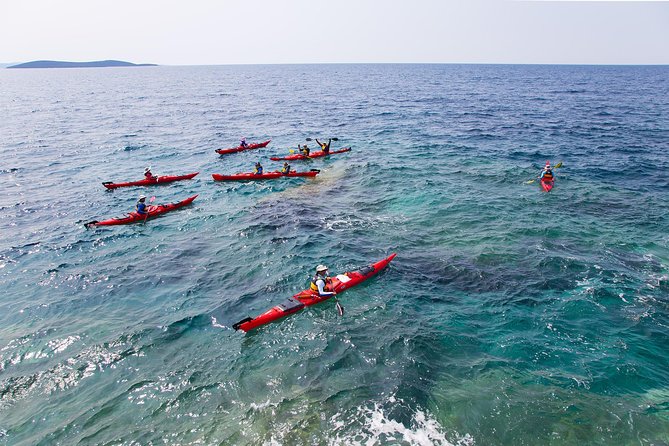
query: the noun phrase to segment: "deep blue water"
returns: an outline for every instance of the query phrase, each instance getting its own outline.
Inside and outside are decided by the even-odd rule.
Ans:
[[[387,444],[544,445],[669,445],[669,67],[401,65],[299,65],[271,66],[169,67],[0,71],[0,444],[198,444],[383,445]],[[304,288],[316,264],[326,263],[334,273],[380,259],[395,251],[399,255],[384,273],[339,297],[347,312],[341,318],[330,301],[246,335],[227,328],[236,320],[259,313]],[[254,183],[214,183],[210,174],[249,171],[258,159],[270,170],[280,167],[267,159],[311,138],[339,137],[332,147],[353,146],[350,153],[293,164],[294,169],[321,168],[318,178]],[[193,205],[139,225],[86,230],[82,222],[121,215],[132,209],[140,192],[167,203],[199,193]],[[193,180],[158,187],[105,190],[100,182],[138,180],[148,164],[156,174],[201,173]],[[545,194],[532,180],[546,160],[562,162],[553,191]],[[220,157],[213,150],[234,146],[242,135],[250,141],[273,140],[268,148]]]

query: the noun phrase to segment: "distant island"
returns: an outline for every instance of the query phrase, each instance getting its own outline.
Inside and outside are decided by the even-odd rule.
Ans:
[[[35,61],[9,66],[6,68],[87,68],[110,67],[131,67],[154,66],[158,66],[155,64],[136,64],[128,62],[115,60],[94,61],[88,62],[72,62],[62,61],[40,60],[39,61]]]

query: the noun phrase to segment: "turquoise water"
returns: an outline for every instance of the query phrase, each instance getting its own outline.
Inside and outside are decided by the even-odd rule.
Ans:
[[[101,444],[480,445],[669,445],[669,231],[668,212],[669,67],[388,65],[176,67],[0,71],[0,157],[0,399],[0,444]],[[381,275],[341,295],[343,318],[329,301],[246,335],[230,329],[231,323],[259,313],[304,288],[316,264],[326,263],[334,274],[383,258],[394,251],[399,255]],[[267,159],[311,138],[339,137],[332,147],[353,146],[350,153],[293,164],[294,169],[322,169],[317,178],[248,183],[214,183],[210,174],[249,171],[258,159],[271,171],[281,165]],[[193,205],[139,225],[85,230],[82,223],[125,214],[142,192],[164,203],[200,194]],[[105,190],[100,182],[138,180],[148,164],[157,175],[200,172],[196,179],[148,189]],[[547,159],[563,163],[551,194],[530,183]],[[220,157],[213,150],[234,146],[242,135],[250,141],[272,140],[268,148]]]

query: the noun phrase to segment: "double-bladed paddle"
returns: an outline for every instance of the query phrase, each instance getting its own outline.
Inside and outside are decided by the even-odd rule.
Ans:
[[[563,162],[562,161],[553,166],[553,169],[561,168],[563,166]],[[525,184],[532,184],[537,180],[535,179],[531,179],[533,180],[526,181]]]

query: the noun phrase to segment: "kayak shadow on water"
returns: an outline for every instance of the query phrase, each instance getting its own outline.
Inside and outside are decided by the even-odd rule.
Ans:
[[[275,201],[278,199],[289,199],[305,197],[310,197],[323,191],[333,187],[337,183],[346,176],[346,172],[348,167],[344,164],[338,164],[326,169],[322,169],[319,175],[313,178],[310,178],[301,184],[286,189],[280,192],[261,198],[257,203],[264,203],[270,201]],[[296,170],[302,170],[297,167]]]
[[[226,302],[219,305],[210,311],[201,315],[208,319],[212,326],[216,328],[229,329],[234,331],[232,327],[234,323],[243,318],[249,315],[244,312],[254,302],[258,302],[258,299],[267,294],[267,290],[257,290],[259,291],[244,294],[233,300],[226,298]]]

